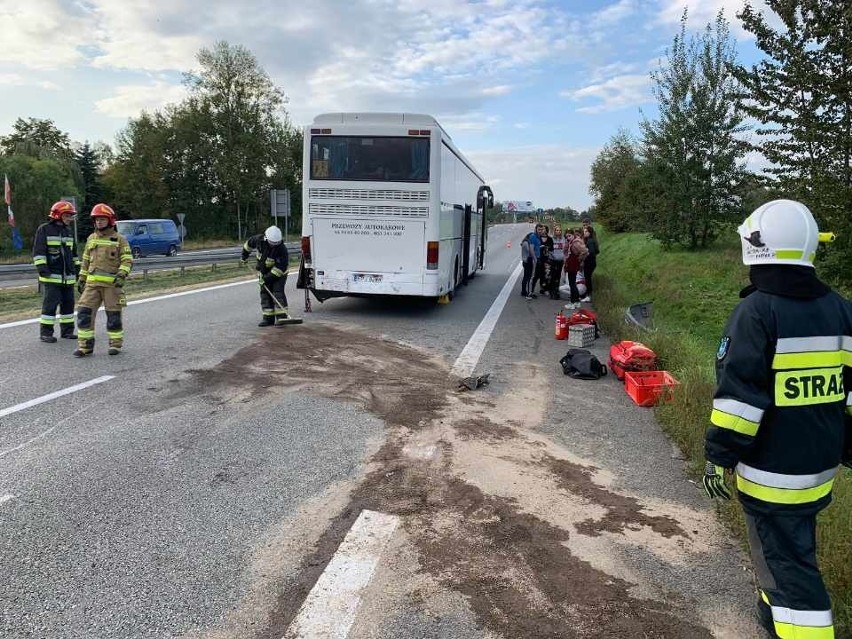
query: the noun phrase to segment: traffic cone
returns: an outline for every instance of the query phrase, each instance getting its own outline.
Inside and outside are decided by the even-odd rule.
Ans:
[[[507,249],[511,248],[511,241],[507,241],[506,246]]]

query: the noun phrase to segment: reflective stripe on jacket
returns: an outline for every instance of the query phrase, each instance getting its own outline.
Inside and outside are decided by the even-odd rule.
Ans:
[[[32,253],[33,257],[33,263],[37,269],[42,270],[46,267],[50,274],[46,276],[39,274],[39,281],[43,283],[74,285],[76,281],[76,275],[80,266],[80,261],[77,256],[76,245],[71,229],[60,221],[52,220],[39,226],[34,237]]]
[[[818,511],[830,502],[833,482],[845,445],[852,436],[852,305],[832,290],[819,298],[803,299],[757,291],[746,297],[732,313],[716,357],[717,386],[706,439],[706,456],[713,463],[736,470],[737,488],[744,505],[762,513]]]
[[[129,275],[132,267],[132,255],[130,247],[126,239],[111,226],[103,231],[96,230],[88,238],[84,250],[80,277],[86,280],[87,286],[110,286],[114,284],[116,276],[119,272]]]

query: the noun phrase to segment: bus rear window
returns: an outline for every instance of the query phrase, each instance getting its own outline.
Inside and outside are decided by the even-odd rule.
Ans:
[[[430,140],[425,138],[349,136],[313,136],[311,142],[311,157],[310,178],[314,180],[350,180],[396,182],[418,182],[425,183],[429,181]]]

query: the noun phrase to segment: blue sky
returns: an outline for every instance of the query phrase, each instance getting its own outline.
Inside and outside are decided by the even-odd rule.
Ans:
[[[287,111],[293,124],[305,125],[318,113],[329,111],[412,111],[433,114],[492,185],[498,200],[532,200],[537,206],[586,208],[593,200],[588,192],[589,167],[600,149],[621,126],[637,134],[641,115],[655,116],[649,76],[677,32],[683,8],[689,6],[689,29],[699,30],[724,8],[743,62],[757,59],[753,41],[740,29],[735,14],[745,3],[732,0],[395,0],[147,0],[0,0],[0,135],[8,133],[17,117],[50,118],[75,141],[114,143],[116,133],[143,110],[182,100],[181,72],[196,68],[196,52],[220,39],[247,47],[288,97]]]

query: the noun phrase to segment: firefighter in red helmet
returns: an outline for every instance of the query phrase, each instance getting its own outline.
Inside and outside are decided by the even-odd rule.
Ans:
[[[78,347],[73,356],[83,357],[93,353],[95,337],[94,320],[96,312],[103,302],[105,308],[110,355],[118,355],[123,345],[122,308],[126,303],[123,285],[132,268],[132,254],[128,242],[116,229],[116,217],[112,208],[105,204],[99,203],[92,208],[91,214],[96,228],[86,241],[77,290],[81,293],[77,308],[78,324]]]
[[[59,201],[52,205],[49,214],[50,221],[38,226],[33,243],[33,262],[38,271],[39,282],[43,291],[43,301],[40,322],[40,338],[42,342],[55,343],[54,328],[57,318],[56,310],[59,306],[60,337],[68,339],[75,339],[74,328],[74,287],[80,267],[80,261],[77,255],[76,240],[70,226],[76,215],[76,210],[71,202]]]

